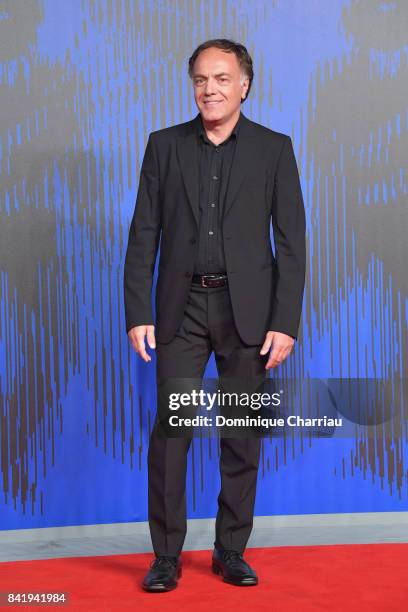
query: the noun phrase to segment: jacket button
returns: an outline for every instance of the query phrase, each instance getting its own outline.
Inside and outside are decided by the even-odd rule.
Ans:
[[[185,273],[185,277],[190,277],[192,273],[190,271],[186,271]]]
[[[190,239],[190,244],[192,244],[192,245],[196,243],[196,239],[194,237]]]

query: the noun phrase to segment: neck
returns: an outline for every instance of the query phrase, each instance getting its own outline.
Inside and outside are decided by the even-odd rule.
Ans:
[[[206,121],[201,114],[201,118],[208,138],[216,144],[225,140],[231,133],[238,120],[240,115],[241,109],[239,108],[232,116],[225,120]]]

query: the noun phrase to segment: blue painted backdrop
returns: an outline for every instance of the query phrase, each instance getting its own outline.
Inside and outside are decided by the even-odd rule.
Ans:
[[[292,136],[298,162],[307,215],[308,270],[299,342],[279,375],[326,377],[382,377],[395,380],[407,375],[407,174],[408,8],[405,2],[363,0],[221,1],[178,0],[129,1],[45,0],[0,3],[0,171],[0,428],[1,462],[0,529],[138,521],[147,519],[146,453],[155,410],[154,365],[141,363],[131,349],[125,330],[122,283],[127,236],[137,191],[140,166],[149,131],[191,119],[197,112],[187,71],[187,59],[197,45],[208,38],[225,37],[244,42],[254,59],[255,76],[251,93],[242,110],[251,119]],[[353,428],[349,435],[334,439],[301,438],[264,440],[256,507],[256,515],[407,510],[407,431],[403,419],[388,436],[384,429]],[[219,484],[217,443],[195,439],[189,456],[187,499],[189,518],[215,516]],[[216,375],[212,360],[206,374]]]

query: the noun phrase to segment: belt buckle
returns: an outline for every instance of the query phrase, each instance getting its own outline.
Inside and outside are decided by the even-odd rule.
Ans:
[[[208,288],[208,285],[206,283],[206,275],[203,275],[201,278],[201,286],[207,288]]]

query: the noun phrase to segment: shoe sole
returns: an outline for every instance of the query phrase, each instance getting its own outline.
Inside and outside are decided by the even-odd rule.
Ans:
[[[226,578],[223,574],[222,570],[217,564],[213,563],[212,564],[212,572],[215,574],[220,575],[223,577],[223,581],[227,583],[231,584],[235,586],[255,586],[259,583],[257,578],[253,579],[249,579],[252,581],[240,582],[235,582],[234,580]]]
[[[162,585],[153,586],[149,587],[146,587],[142,585],[143,590],[146,592],[156,593],[165,592],[171,591],[177,588],[177,584],[175,585],[170,587],[166,587]]]
[[[177,580],[176,583],[172,586],[157,585],[153,585],[149,587],[142,584],[142,589],[147,592],[155,593],[166,592],[174,590],[178,585]],[[177,579],[179,579],[182,575],[182,569],[181,566],[178,570],[177,575]]]

